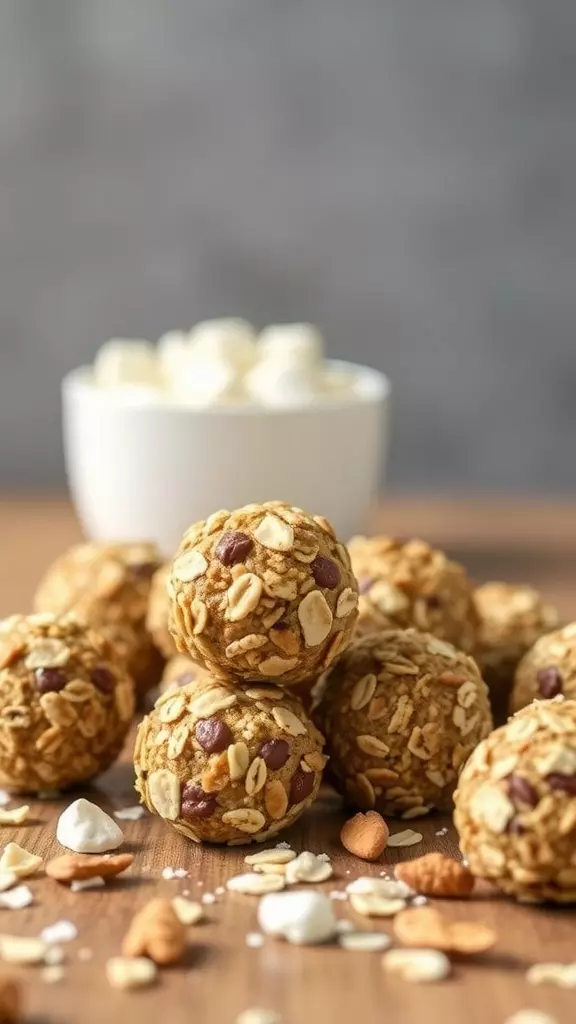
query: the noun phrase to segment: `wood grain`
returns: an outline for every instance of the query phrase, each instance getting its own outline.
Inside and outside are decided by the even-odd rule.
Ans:
[[[109,988],[103,970],[108,957],[117,953],[131,915],[151,896],[189,892],[191,898],[214,892],[243,867],[243,849],[196,848],[152,816],[133,822],[122,822],[127,848],[137,855],[131,872],[105,889],[74,893],[45,877],[29,880],[35,904],[22,911],[0,910],[0,931],[31,936],[62,917],[76,923],[79,938],[66,946],[65,980],[52,986],[42,981],[39,968],[18,969],[25,991],[27,1020],[85,1024],[122,1021],[126,1024],[232,1024],[240,1010],[256,1006],[278,1010],[285,1024],[317,1024],[353,1020],[363,1024],[463,1024],[503,1024],[511,1013],[528,1006],[552,1012],[560,1024],[574,1022],[574,994],[547,986],[533,989],[525,980],[526,967],[539,960],[574,960],[575,915],[573,911],[522,907],[484,891],[470,902],[453,902],[444,907],[450,917],[484,920],[496,927],[499,941],[494,952],[476,960],[455,963],[452,978],[439,985],[418,987],[384,976],[378,954],[347,953],[335,947],[297,948],[269,940],[258,950],[246,946],[246,933],[256,929],[256,898],[225,893],[206,909],[207,922],[191,930],[190,948],[184,965],[163,972],[157,987],[136,993],[120,993]],[[0,614],[28,609],[36,580],[48,561],[80,534],[69,508],[64,502],[17,499],[0,503]],[[315,807],[285,836],[296,848],[330,853],[337,876],[322,888],[339,888],[359,874],[377,874],[397,862],[435,848],[456,854],[456,837],[449,821],[440,817],[409,824],[424,833],[424,843],[408,850],[387,850],[380,865],[363,865],[341,848],[337,835],[344,819],[337,796],[326,787]],[[514,548],[511,509],[509,543],[500,544],[498,509],[486,502],[465,531],[454,528],[454,543],[436,502],[389,502],[380,519],[391,532],[416,533],[445,542],[460,552],[474,552],[479,566],[499,567],[498,553]],[[524,515],[521,547],[539,552],[539,581],[551,598],[561,597],[565,614],[576,614],[576,585],[566,581],[565,564],[559,574],[556,544],[546,542],[568,526],[567,510],[549,505],[540,516]],[[33,803],[33,821],[19,828],[3,828],[3,842],[13,839],[46,858],[62,851],[54,837],[58,814],[71,798]],[[124,759],[84,793],[108,810],[135,803],[128,747]],[[190,876],[182,880],[164,881],[160,873],[165,866],[184,867]],[[356,917],[346,903],[335,903],[338,914],[354,919],[360,928],[372,928],[366,919]],[[459,522],[458,503],[450,503],[451,521]],[[89,962],[78,959],[81,948],[93,951]],[[447,836],[435,835],[444,824],[450,827]],[[389,932],[388,923],[373,926]]]

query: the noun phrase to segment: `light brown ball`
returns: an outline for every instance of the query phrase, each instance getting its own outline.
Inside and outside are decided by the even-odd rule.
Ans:
[[[27,616],[13,616],[0,622],[0,785],[6,788],[33,792],[49,789],[62,789],[87,781],[106,769],[119,754],[130,725],[134,709],[134,686],[107,640],[70,616],[55,617],[47,613]]]
[[[171,630],[179,650],[202,664],[218,679],[243,681],[273,679],[285,687],[317,677],[349,643],[357,614],[357,587],[346,548],[339,543],[330,524],[321,517],[315,517],[281,502],[269,502],[262,505],[249,505],[231,513],[223,510],[188,529],[172,565],[169,587],[171,602]]]
[[[153,575],[151,583],[146,621],[147,629],[157,648],[166,659],[171,659],[178,653],[174,640],[169,629],[170,602],[167,589],[167,585],[170,572],[170,564],[168,563],[159,568]]]
[[[323,679],[321,697],[314,716],[326,736],[331,775],[340,791],[355,805],[363,809],[376,808],[380,813],[409,818],[423,815],[434,808],[449,809],[460,769],[480,739],[493,727],[486,688],[474,660],[438,638],[410,629],[373,634],[355,641]]]
[[[474,649],[477,625],[477,614],[473,600],[473,587],[463,567],[447,557],[445,553],[418,539],[403,541],[384,536],[352,538],[348,546],[354,572],[358,580],[361,597],[360,612],[357,624],[357,636],[380,629],[413,627],[432,634],[453,644],[459,649],[469,653]]]
[[[572,623],[559,630],[543,635],[524,656],[517,667],[510,703],[512,713],[528,705],[535,699],[550,699],[560,695],[572,699],[576,699],[576,623]]]
[[[576,701],[559,698],[551,701],[537,701],[519,712],[478,746],[462,771],[455,799],[455,824],[459,833],[461,849],[475,875],[489,880],[505,892],[524,902],[551,901],[561,903],[576,902]]]
[[[322,754],[323,738],[296,699],[271,684],[240,685],[217,681],[204,675],[197,680],[163,695],[139,727],[134,758],[137,777],[136,788],[146,806],[192,840],[234,845],[265,840],[291,825],[317,796],[326,759]]]
[[[530,586],[500,582],[488,582],[477,588],[473,594],[479,619],[475,656],[483,676],[488,686],[495,719],[499,724],[506,719],[515,670],[520,660],[541,636],[558,626],[559,616],[557,609],[545,600],[539,592]]]
[[[71,547],[49,567],[36,592],[34,606],[37,611],[58,614],[72,612],[108,638],[134,680],[137,692],[140,696],[157,683],[160,677],[163,661],[146,628],[146,617],[152,577],[161,562],[156,545],[147,543],[119,544],[82,543]]]

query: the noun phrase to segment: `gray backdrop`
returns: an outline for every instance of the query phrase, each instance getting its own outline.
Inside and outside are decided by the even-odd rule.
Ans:
[[[576,431],[576,5],[573,0],[87,0],[0,0],[0,484],[60,485],[63,478],[59,436],[58,382],[65,370],[90,358],[100,342],[112,333],[155,337],[165,329],[221,313],[243,314],[260,325],[269,320],[312,319],[325,329],[331,354],[350,355],[387,370],[395,387],[391,481],[400,486],[573,490]]]

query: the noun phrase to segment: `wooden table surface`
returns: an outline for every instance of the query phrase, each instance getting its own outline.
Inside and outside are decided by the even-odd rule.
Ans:
[[[529,1007],[548,1011],[562,1024],[576,1021],[576,994],[550,986],[531,987],[524,978],[528,965],[543,960],[573,961],[576,948],[576,915],[573,911],[523,907],[484,892],[471,901],[442,904],[451,917],[486,921],[498,931],[496,950],[474,961],[456,962],[450,979],[431,986],[416,986],[383,975],[379,954],[353,953],[334,947],[293,947],[268,939],[261,948],[248,948],[245,934],[256,929],[256,898],[224,893],[206,907],[206,922],[191,930],[190,950],[183,965],[162,972],[157,987],[127,994],[110,989],[103,972],[106,959],[119,952],[121,938],[134,911],[154,895],[171,896],[188,890],[191,898],[215,893],[229,877],[243,870],[244,849],[197,848],[152,816],[132,822],[123,822],[127,848],[137,855],[129,875],[104,889],[73,893],[42,875],[29,881],[35,903],[21,911],[1,910],[0,931],[31,936],[58,919],[72,920],[78,929],[78,939],[66,945],[65,980],[50,985],[43,981],[39,967],[16,969],[24,988],[27,1021],[90,1024],[121,1021],[125,1024],[233,1024],[239,1012],[252,1006],[278,1010],[285,1024],[320,1024],[350,1020],[362,1024],[503,1024],[513,1012]],[[502,576],[533,581],[560,605],[563,616],[576,618],[576,505],[506,501],[389,499],[374,516],[371,526],[404,535],[418,534],[444,545],[469,564],[476,579]],[[80,534],[68,505],[59,500],[9,499],[0,502],[0,614],[29,610],[34,584],[49,561]],[[438,817],[408,824],[424,832],[424,843],[408,850],[388,850],[379,865],[366,865],[346,854],[338,843],[339,828],[344,819],[337,796],[327,787],[314,809],[284,836],[297,849],[329,853],[337,876],[324,889],[341,888],[354,877],[388,870],[395,862],[436,848],[455,855],[458,849],[451,821]],[[5,843],[13,839],[46,858],[61,852],[54,838],[57,816],[70,799],[34,802],[32,823],[2,830]],[[109,810],[136,803],[128,756],[84,794]],[[390,930],[390,925],[356,917],[346,902],[336,902],[337,913],[354,920],[359,928]],[[165,866],[186,868],[189,878],[166,881],[160,875]],[[445,838],[435,835],[444,824],[451,826]],[[80,958],[80,949],[93,953],[89,962]]]

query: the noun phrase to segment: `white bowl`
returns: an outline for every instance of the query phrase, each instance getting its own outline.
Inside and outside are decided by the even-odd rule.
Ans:
[[[176,403],[165,397],[152,402],[127,389],[105,390],[92,385],[88,367],[79,368],[66,376],[62,386],[65,459],[70,488],[84,531],[93,540],[154,539],[167,555],[175,550],[187,526],[221,508],[233,509],[247,503],[280,498],[331,520],[340,536],[346,538],[363,528],[367,512],[377,490],[387,442],[388,378],[373,369],[333,361],[333,369],[354,369],[360,384],[354,397],[329,397],[307,408],[265,408],[253,405],[223,405],[200,409]]]

